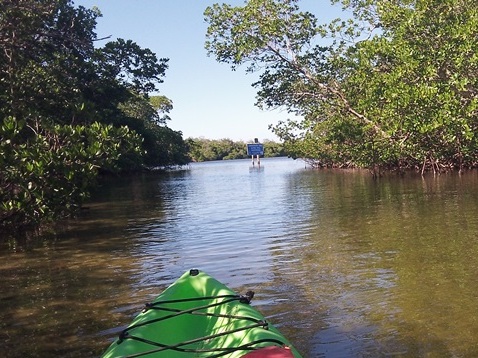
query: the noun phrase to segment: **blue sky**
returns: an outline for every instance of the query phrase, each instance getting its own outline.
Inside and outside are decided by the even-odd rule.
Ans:
[[[256,90],[250,85],[257,79],[257,75],[248,75],[242,67],[233,72],[228,65],[219,63],[212,57],[208,57],[204,45],[207,25],[204,20],[203,13],[207,6],[217,3],[226,3],[237,6],[243,5],[245,1],[231,0],[214,1],[210,0],[73,0],[75,5],[90,8],[97,6],[103,15],[98,21],[96,31],[99,38],[111,36],[111,41],[120,38],[134,41],[141,47],[150,49],[160,58],[169,58],[169,65],[163,83],[159,85],[159,92],[172,100],[174,108],[170,114],[171,120],[167,125],[173,129],[182,131],[184,138],[193,137],[202,137],[210,139],[227,139],[248,141],[254,138],[278,140],[268,128],[268,124],[274,124],[291,116],[284,110],[261,110],[254,106]],[[300,0],[299,6],[312,12],[319,18],[319,22],[326,22],[340,15],[340,8],[331,6],[329,0]],[[106,41],[98,43],[102,46]]]

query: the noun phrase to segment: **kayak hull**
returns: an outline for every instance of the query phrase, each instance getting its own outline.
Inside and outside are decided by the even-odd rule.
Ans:
[[[194,357],[225,357],[229,358],[250,357],[302,357],[284,336],[257,311],[249,303],[254,293],[248,293],[242,297],[229,288],[204,272],[197,270],[190,270],[184,274],[144,309],[110,346],[104,354],[102,358],[125,357],[171,358]]]

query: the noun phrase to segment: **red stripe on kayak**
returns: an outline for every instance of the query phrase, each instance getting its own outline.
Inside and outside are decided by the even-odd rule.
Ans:
[[[255,350],[241,357],[244,358],[294,358],[294,357],[291,351],[288,347],[284,347],[270,346],[271,347],[260,348],[262,349]]]

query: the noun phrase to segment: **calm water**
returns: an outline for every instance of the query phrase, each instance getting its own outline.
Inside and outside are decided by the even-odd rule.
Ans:
[[[103,184],[79,219],[67,222],[58,233],[25,242],[6,241],[0,247],[0,341],[1,355],[7,357],[97,357],[141,308],[186,270],[199,267],[240,293],[253,289],[257,294],[252,304],[268,317],[295,345],[307,357],[477,357],[478,350],[478,174],[455,175],[390,177],[374,182],[369,174],[361,172],[319,171],[305,168],[302,162],[285,159],[264,159],[260,170],[248,161],[234,161],[194,164],[187,170],[160,175],[111,180]]]

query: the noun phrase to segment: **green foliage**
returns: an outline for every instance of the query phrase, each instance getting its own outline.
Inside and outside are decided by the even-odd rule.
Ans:
[[[173,109],[173,105],[172,101],[168,98],[164,96],[160,96],[159,95],[155,96],[152,96],[148,99],[152,107],[158,114],[158,124],[166,124],[166,121],[170,119],[168,115],[169,112]],[[161,118],[159,115],[160,113],[162,116]]]
[[[167,166],[187,163],[187,147],[180,132],[173,131],[166,126],[167,114],[172,108],[172,102],[162,95],[149,100],[148,93],[156,90],[156,86],[161,83],[167,67],[168,59],[158,59],[155,54],[131,41],[120,39],[109,42],[102,48],[94,48],[96,19],[101,15],[98,10],[90,10],[80,7],[75,8],[71,0],[22,1],[0,0],[0,104],[0,165],[0,228],[11,228],[34,224],[64,216],[78,207],[86,196],[98,173],[138,170],[146,166]]]
[[[71,6],[69,1],[26,1],[2,0],[0,8],[0,43],[2,47],[0,54],[0,98],[1,102],[0,115],[5,116],[10,115],[17,118],[54,113],[56,121],[72,122],[71,114],[81,103],[79,95],[86,67],[85,62],[93,52],[93,43],[97,14],[82,7],[76,9]]]
[[[280,157],[287,156],[287,153],[282,143],[281,143],[266,139],[266,140],[263,141],[264,149],[264,156],[267,157]]]
[[[225,139],[215,140],[200,138],[188,138],[186,141],[189,148],[189,156],[193,162],[198,162],[218,160],[243,159],[248,158],[246,143],[242,141],[233,141],[230,139]],[[284,156],[286,155],[282,145],[273,141],[265,140],[263,144],[265,157],[273,157]]]
[[[143,134],[144,140],[144,144],[143,146],[147,151],[144,157],[144,164],[151,168],[162,167],[172,167],[178,165],[187,165],[191,160],[188,154],[189,148],[187,142],[183,140],[181,131],[175,131],[165,126],[155,126]]]
[[[161,96],[155,96],[148,98],[144,96],[132,94],[126,102],[121,103],[118,107],[121,111],[121,115],[116,116],[116,123],[120,123],[126,125],[137,133],[143,138],[142,147],[144,153],[142,159],[134,161],[121,162],[121,167],[125,170],[136,170],[143,165],[150,168],[163,167],[167,167],[187,164],[190,160],[188,156],[188,147],[186,143],[183,139],[181,131],[175,131],[166,126],[166,122],[169,118],[168,114],[172,107],[172,103],[167,97]]]
[[[476,48],[478,37],[478,9],[471,0],[431,0],[388,2],[377,0],[339,1],[352,17],[345,20],[337,19],[328,24],[317,26],[315,15],[299,11],[298,1],[248,1],[242,8],[216,4],[206,10],[205,15],[209,24],[205,49],[219,61],[229,63],[233,68],[247,63],[247,71],[261,70],[259,81],[254,84],[258,89],[258,105],[268,107],[285,106],[289,111],[299,115],[300,119],[281,122],[272,129],[283,141],[291,155],[309,158],[320,166],[358,166],[378,169],[403,167],[439,170],[477,166],[478,95],[478,59]],[[319,41],[328,46],[318,46]]]
[[[124,153],[138,152],[140,138],[126,128],[116,128],[95,123],[88,126],[43,125],[39,132],[22,122],[6,116],[0,126],[0,164],[2,168],[0,175],[0,227],[18,227],[26,224],[33,225],[45,220],[64,216],[75,210],[87,196],[88,190],[95,180],[99,168],[115,169],[116,160]]]
[[[143,49],[133,41],[129,40],[118,39],[115,41],[109,42],[97,52],[97,63],[102,70],[105,77],[109,77],[117,79],[123,86],[136,93],[150,93],[156,89],[156,84],[163,82],[162,78],[167,68],[168,59],[162,59],[158,60],[155,54],[150,49]]]

